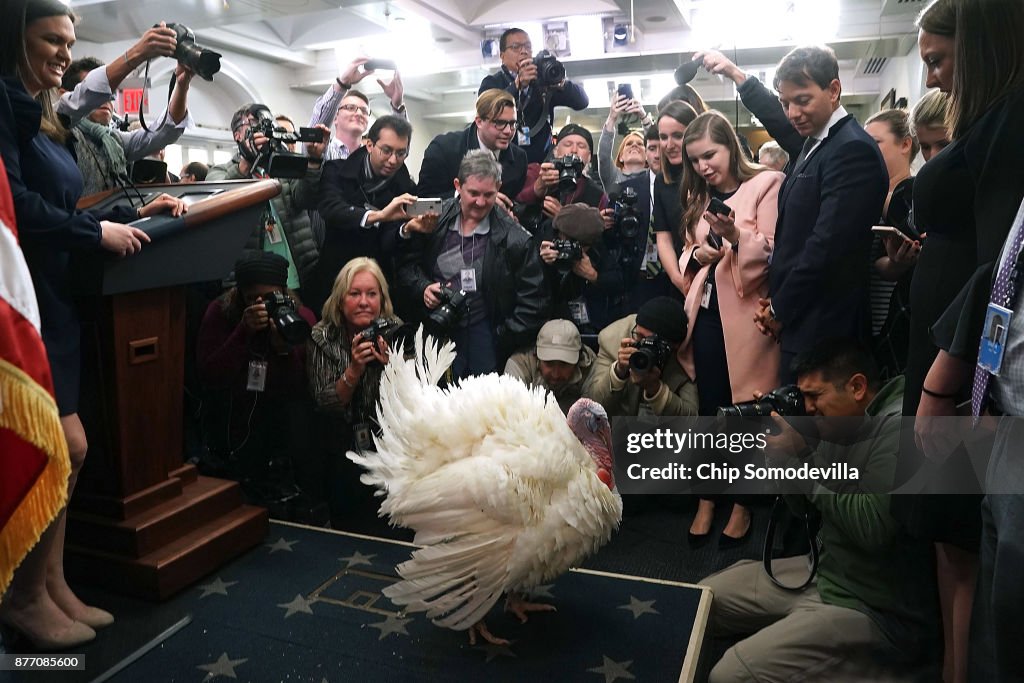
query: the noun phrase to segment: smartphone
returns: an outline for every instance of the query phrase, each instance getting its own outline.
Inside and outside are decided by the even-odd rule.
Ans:
[[[715,197],[711,197],[707,211],[718,215],[727,216],[731,213],[732,209],[721,200]]]
[[[872,227],[872,232],[873,232],[882,236],[889,235],[899,237],[905,240],[911,240],[911,238],[896,228],[891,226],[881,226],[877,225]]]
[[[634,95],[633,90],[631,84],[627,83],[622,83],[617,86],[617,93],[622,96],[630,100],[634,99]]]
[[[443,199],[437,198],[419,198],[411,205],[406,206],[406,213],[410,216],[419,216],[428,213],[440,214]]]
[[[386,70],[395,71],[397,68],[396,64],[393,60],[379,59],[370,59],[362,65],[365,71],[373,71]]]

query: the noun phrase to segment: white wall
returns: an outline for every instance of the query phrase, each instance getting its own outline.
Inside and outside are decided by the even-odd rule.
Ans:
[[[910,109],[916,103],[927,90],[924,84],[924,66],[915,48],[907,56],[890,59],[883,72],[879,74],[878,91],[880,95],[875,104],[875,112],[881,108],[881,102],[890,89],[895,88],[896,92],[896,98],[907,97]]]

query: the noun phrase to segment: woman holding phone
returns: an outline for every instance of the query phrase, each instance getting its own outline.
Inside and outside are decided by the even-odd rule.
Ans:
[[[758,299],[766,295],[769,263],[778,211],[778,194],[785,175],[750,162],[742,152],[737,134],[726,117],[715,110],[700,115],[687,127],[684,135],[685,159],[679,198],[684,209],[682,232],[684,246],[679,262],[686,299],[686,312],[691,323],[679,352],[680,364],[697,383],[700,415],[715,415],[719,407],[752,399],[754,391],[767,392],[775,388],[778,373],[779,349],[775,341],[760,334],[752,321],[758,309]],[[719,548],[736,545],[746,538],[750,528],[750,512],[738,501],[733,501],[731,516],[719,542]],[[701,544],[709,536],[715,502],[702,498],[690,531],[691,544]]]

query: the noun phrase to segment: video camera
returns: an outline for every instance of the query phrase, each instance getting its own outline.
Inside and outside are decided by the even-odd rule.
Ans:
[[[300,128],[297,134],[277,125],[269,109],[263,105],[256,105],[250,109],[249,114],[256,120],[250,124],[246,134],[246,143],[255,156],[251,161],[253,166],[262,166],[270,177],[291,178],[301,178],[305,176],[308,160],[305,155],[289,151],[285,145],[300,142],[321,142],[323,138],[323,131],[316,128]],[[256,146],[255,139],[256,134],[261,134],[269,140],[261,149]]]
[[[468,310],[467,293],[463,290],[456,290],[442,284],[438,293],[438,297],[441,301],[440,305],[429,314],[427,324],[430,332],[436,336],[448,336],[450,331]]]
[[[639,214],[637,208],[638,196],[634,187],[626,187],[614,205],[614,212],[615,224],[624,240],[634,240],[639,233]]]
[[[212,81],[214,76],[220,69],[220,60],[222,55],[214,51],[196,44],[194,31],[183,24],[169,23],[165,26],[174,31],[177,42],[173,58],[207,81]]]
[[[769,416],[773,411],[782,416],[790,416],[797,417],[806,415],[803,394],[796,385],[786,385],[775,389],[758,399],[719,408],[718,415],[725,417],[740,417],[744,418]]]
[[[293,346],[301,344],[310,336],[311,330],[309,323],[298,314],[295,301],[289,296],[279,290],[261,295],[261,299],[266,308],[269,317],[280,335],[288,344]]]
[[[671,354],[671,343],[655,334],[634,343],[635,350],[629,357],[629,366],[632,371],[642,376],[654,368],[662,369]]]
[[[554,167],[559,173],[558,183],[557,187],[560,194],[572,193],[576,188],[578,182],[583,172],[584,164],[581,158],[575,154],[570,154],[563,157],[553,159],[553,163]]]
[[[534,57],[533,61],[537,68],[537,85],[540,87],[554,87],[559,85],[565,80],[566,72],[563,64],[547,49],[541,51]]]

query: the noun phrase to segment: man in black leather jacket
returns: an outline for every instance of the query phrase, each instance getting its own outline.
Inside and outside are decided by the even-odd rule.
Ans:
[[[513,352],[531,345],[546,318],[548,299],[539,254],[528,233],[495,204],[501,181],[501,166],[486,149],[467,152],[454,183],[458,196],[443,203],[437,229],[431,234],[414,234],[402,229],[399,238],[412,240],[402,251],[398,273],[399,286],[418,307],[414,317],[427,318],[433,313],[444,315],[447,307],[442,307],[446,291],[465,292],[464,303],[451,306],[454,314],[443,324],[435,325],[435,331],[447,334],[456,343],[457,357],[452,369],[456,378],[499,371]]]

